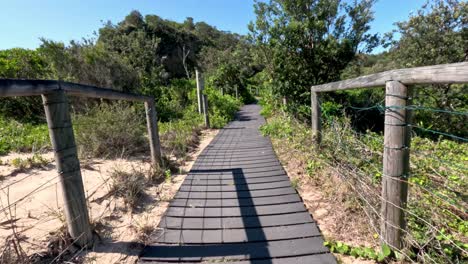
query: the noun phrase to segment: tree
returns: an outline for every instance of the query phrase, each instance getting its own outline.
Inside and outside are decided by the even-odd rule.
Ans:
[[[392,60],[401,68],[468,61],[468,3],[464,1],[450,0],[434,0],[427,3],[406,21],[396,23],[398,28],[392,33],[401,35],[400,40],[394,40],[389,43]],[[458,111],[463,112],[468,110],[468,85],[428,85],[416,90],[418,94],[415,98],[415,104],[451,111]],[[416,111],[416,121],[421,122],[423,126],[435,126],[438,130],[455,134],[461,136],[468,137],[468,119],[466,115],[456,115],[423,111]]]
[[[256,1],[255,5],[256,21],[249,24],[250,38],[258,47],[258,58],[264,65],[274,83],[274,93],[281,96],[288,96],[294,103],[305,104],[310,103],[310,85],[338,80],[341,72],[355,56],[359,50],[369,51],[377,44],[377,35],[368,35],[369,23],[373,18],[371,8],[375,0],[354,1],[351,6],[338,0],[271,0],[267,2]]]
[[[30,50],[18,48],[6,50],[0,50],[0,78],[33,79],[44,79],[50,77],[52,73],[49,67],[49,63],[46,58],[39,52],[35,50]],[[39,121],[42,117],[43,109],[40,98],[34,97],[12,97],[0,99],[0,113],[6,116],[22,119],[35,122]]]

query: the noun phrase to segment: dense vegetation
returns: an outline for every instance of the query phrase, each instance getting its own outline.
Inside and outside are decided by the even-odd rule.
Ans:
[[[32,78],[65,80],[154,96],[160,120],[160,130],[165,152],[181,158],[195,143],[202,121],[196,110],[195,86],[194,77],[196,68],[204,72],[213,125],[220,128],[229,121],[240,105],[255,100],[248,91],[255,89],[261,90],[263,111],[269,122],[261,131],[275,139],[290,142],[287,147],[300,152],[311,178],[333,169],[338,171],[344,182],[353,186],[357,206],[351,206],[348,213],[365,212],[378,228],[379,215],[371,210],[379,207],[384,99],[383,89],[363,89],[321,94],[324,129],[324,143],[319,151],[310,148],[310,86],[392,69],[466,61],[468,57],[468,3],[456,0],[430,0],[406,21],[398,22],[394,32],[369,34],[374,0],[347,1],[333,0],[271,0],[255,2],[256,19],[249,24],[250,35],[244,36],[222,31],[205,23],[188,18],[182,23],[162,19],[155,15],[143,16],[135,10],[117,24],[109,22],[100,28],[95,39],[73,41],[68,44],[42,39],[42,45],[35,50],[13,49],[0,51],[0,78]],[[415,261],[445,263],[466,261],[468,226],[466,210],[468,118],[468,85],[415,85],[411,109],[415,111],[411,167],[407,246],[399,255]],[[83,156],[106,156],[118,154],[111,150],[112,146],[132,152],[147,148],[142,105],[72,98],[76,133]],[[11,151],[36,150],[48,145],[47,134],[40,98],[10,98],[0,100],[0,155]],[[358,246],[348,247],[339,241],[328,241],[338,252],[378,259],[379,255],[371,250],[364,254]],[[380,54],[370,54],[379,44],[388,49]],[[234,97],[237,88],[239,100]]]
[[[344,197],[347,214],[359,214],[370,219],[368,229],[375,234],[379,234],[380,218],[384,109],[384,89],[362,89],[321,94],[321,101],[323,125],[323,143],[319,149],[311,148],[310,113],[310,85],[318,84],[392,69],[466,61],[468,56],[467,45],[468,6],[466,2],[448,1],[430,1],[405,21],[396,23],[396,30],[381,36],[367,36],[368,24],[372,19],[371,5],[373,1],[364,1],[353,7],[346,7],[341,11],[336,1],[278,1],[260,2],[256,4],[257,20],[252,27],[251,37],[256,40],[258,53],[272,56],[263,60],[265,67],[261,81],[263,114],[268,117],[268,123],[261,130],[278,142],[277,147],[293,153],[300,153],[297,157],[306,165],[304,169],[319,186],[327,186],[333,175],[338,175],[348,191],[344,196],[335,188],[327,194],[331,197]],[[408,230],[405,236],[406,248],[395,253],[398,257],[420,262],[449,263],[463,263],[468,257],[466,201],[467,181],[468,102],[467,85],[426,85],[414,87],[413,100],[409,108],[414,111],[411,169],[409,199],[406,211]],[[331,237],[327,244],[334,252],[378,260],[383,255],[358,245],[348,245]],[[372,48],[377,40],[389,50],[379,54],[365,54],[363,48]],[[352,30],[335,31],[349,25]],[[345,15],[349,23],[339,24]],[[346,34],[351,31],[357,35]]]
[[[201,129],[203,121],[196,112],[195,81],[195,69],[203,70],[206,80],[206,91],[210,105],[211,123],[213,127],[222,127],[231,119],[242,102],[250,102],[254,99],[247,90],[250,85],[249,79],[256,73],[256,66],[248,58],[250,46],[243,36],[219,30],[203,22],[194,23],[193,19],[189,18],[182,23],[164,20],[154,15],[142,16],[138,11],[133,11],[122,21],[117,24],[107,23],[100,29],[96,38],[79,41],[72,41],[68,44],[43,39],[40,47],[35,50],[29,50],[18,48],[0,51],[0,78],[58,79],[148,95],[155,97],[165,150],[179,157],[188,150],[186,138],[191,134]],[[70,98],[74,114],[76,136],[83,156],[98,156],[121,155],[122,149],[128,154],[146,150],[144,112],[142,105],[78,98]],[[4,98],[0,100],[0,121],[2,125],[0,133],[0,154],[16,151],[37,150],[48,146],[48,138],[41,99],[36,97],[32,98]],[[235,86],[239,94],[238,100],[235,96]]]

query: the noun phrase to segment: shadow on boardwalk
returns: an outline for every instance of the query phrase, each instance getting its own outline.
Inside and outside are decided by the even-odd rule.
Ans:
[[[261,135],[258,129],[265,121],[259,114],[260,108],[256,105],[247,105],[237,114],[236,119],[219,132],[217,136],[199,157],[169,207],[159,226],[165,231],[156,239],[154,244],[146,246],[140,257],[140,263],[210,263],[227,262],[233,264],[333,263],[337,263],[334,258],[323,245],[321,234],[315,222],[307,211],[296,191],[291,186],[289,179],[278,160],[273,150],[269,139]]]

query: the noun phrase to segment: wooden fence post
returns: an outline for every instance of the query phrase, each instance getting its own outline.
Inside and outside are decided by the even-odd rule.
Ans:
[[[408,193],[408,186],[407,181],[409,174],[409,157],[410,135],[410,128],[407,123],[411,117],[406,108],[408,92],[407,87],[398,81],[388,81],[386,84],[385,105],[386,103],[385,119],[384,142],[383,167],[382,190],[382,210],[381,239],[382,243],[397,249],[401,249],[404,245],[402,240],[405,226],[404,210],[406,206]]]
[[[93,243],[93,238],[90,226],[88,213],[84,189],[77,152],[67,97],[64,90],[60,89],[50,93],[44,94],[42,96],[52,146],[54,150],[57,169],[60,179],[63,194],[65,216],[67,221],[68,232],[74,240],[76,244],[82,247],[90,247]]]
[[[208,98],[206,94],[204,94],[203,96],[204,108],[203,106],[204,114],[205,126],[206,128],[210,128],[209,113],[208,102]]]
[[[321,110],[319,102],[317,93],[315,91],[311,90],[311,118],[312,134],[312,138],[316,146],[319,146],[321,142],[322,135],[321,134]]]
[[[202,114],[203,112],[203,96],[202,94],[204,89],[204,85],[201,74],[199,72],[197,68],[196,71],[196,76],[197,88],[197,92],[198,108],[199,114]]]
[[[235,85],[235,94],[237,100],[238,98],[238,87],[239,86]]]
[[[153,166],[160,166],[162,165],[160,141],[159,137],[158,124],[157,116],[156,112],[154,98],[145,101],[145,105],[147,124],[148,133],[150,145],[151,157]]]

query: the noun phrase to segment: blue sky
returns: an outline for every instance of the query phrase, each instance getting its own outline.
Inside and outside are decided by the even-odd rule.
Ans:
[[[120,21],[132,10],[138,10],[143,14],[155,14],[164,18],[181,22],[187,17],[192,17],[197,21],[204,21],[220,29],[243,34],[248,33],[247,24],[255,18],[253,10],[253,0],[74,0],[0,0],[0,49],[6,49],[15,47],[30,48],[37,48],[40,43],[39,38],[43,37],[54,40],[67,42],[73,39],[80,39],[84,37],[92,37],[94,32],[107,20],[114,22]],[[371,31],[384,33],[394,29],[393,23],[407,19],[411,11],[419,9],[426,0],[378,0],[374,8],[375,16]]]

